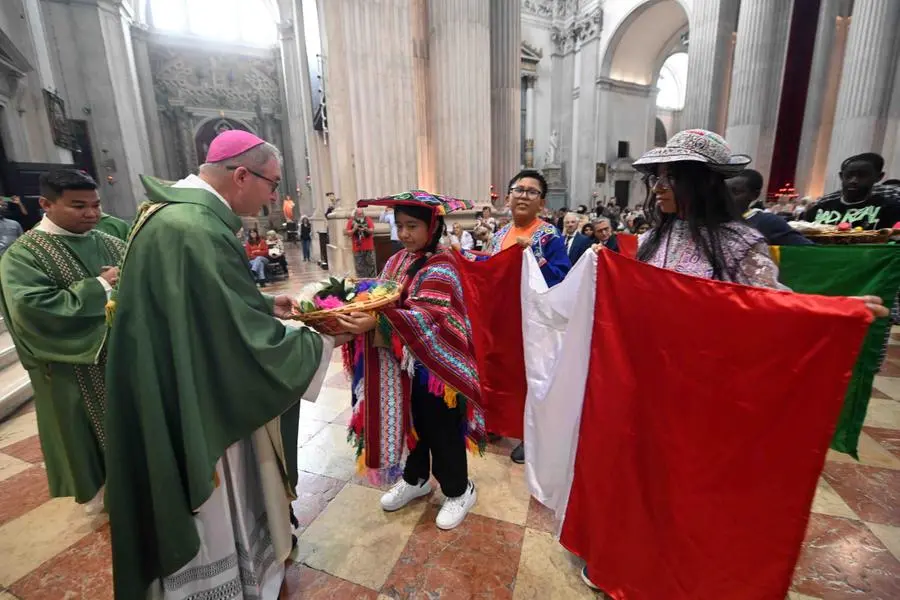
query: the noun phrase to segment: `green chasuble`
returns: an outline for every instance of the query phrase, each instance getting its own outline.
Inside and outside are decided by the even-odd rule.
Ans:
[[[131,227],[126,221],[105,213],[102,213],[100,220],[95,229],[113,236],[123,241],[126,241]]]
[[[834,296],[839,295],[849,296],[878,295],[889,309],[893,305],[900,283],[900,245],[858,245],[836,246],[784,246],[773,249],[773,255],[779,262],[780,280],[795,292]],[[872,391],[874,378],[880,367],[881,352],[891,319],[887,317],[873,322],[865,339],[853,371],[842,411],[831,447],[857,458],[857,446]]]
[[[97,279],[102,267],[119,264],[125,245],[114,237],[95,231],[79,236],[50,234],[36,228],[28,232],[11,245],[0,261],[0,303],[19,356],[30,377],[33,389],[40,438],[51,496],[73,496],[82,503],[92,500],[103,483],[105,474],[103,457],[105,397],[103,344],[106,332],[106,290]]]
[[[178,570],[197,554],[200,542],[192,516],[214,491],[214,467],[227,448],[289,410],[296,418],[299,401],[322,362],[323,339],[306,328],[287,328],[272,316],[273,300],[262,295],[254,284],[243,248],[235,236],[242,222],[220,199],[204,189],[176,188],[150,178],[142,178],[150,203],[136,220],[117,291],[115,313],[110,330],[107,381],[110,405],[107,417],[107,506],[110,516],[116,598],[143,598],[149,583]],[[296,426],[282,429],[294,438],[283,442],[288,454],[296,451]],[[285,482],[294,479],[283,466]]]

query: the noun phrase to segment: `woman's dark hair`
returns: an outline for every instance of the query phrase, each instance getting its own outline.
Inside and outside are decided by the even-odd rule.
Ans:
[[[581,231],[582,235],[586,235],[593,236],[593,234],[594,228],[592,223],[586,223],[582,226]],[[589,227],[591,231],[591,234],[587,234],[586,231]]]
[[[667,173],[672,184],[676,205],[676,214],[662,213],[650,188],[647,176],[644,180],[647,190],[644,212],[651,227],[645,242],[640,247],[637,254],[638,261],[647,262],[653,257],[661,245],[671,234],[671,230],[677,219],[681,218],[687,222],[691,238],[713,269],[713,279],[734,281],[735,273],[728,272],[723,241],[727,236],[741,236],[731,224],[740,220],[731,195],[726,185],[724,176],[708,169],[702,162],[685,162],[667,163]]]
[[[437,219],[437,224],[431,239],[422,250],[423,254],[420,258],[413,262],[407,270],[407,275],[410,281],[414,276],[424,265],[430,257],[437,249],[445,228],[443,216],[435,216],[433,209],[423,206],[397,205],[394,207],[395,213],[403,214],[423,222],[430,226],[433,219]]]
[[[259,241],[261,238],[258,230],[256,229],[250,229],[248,233],[248,241],[254,241],[253,238],[254,233],[256,236],[256,241]]]

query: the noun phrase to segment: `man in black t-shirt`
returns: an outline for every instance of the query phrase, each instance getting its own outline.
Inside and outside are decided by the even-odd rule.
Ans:
[[[865,230],[891,228],[900,221],[900,187],[876,184],[883,178],[884,159],[879,155],[874,153],[864,153],[846,159],[841,166],[841,190],[825,195],[807,211],[804,219],[818,224],[837,225],[845,222],[854,228],[860,227]]]

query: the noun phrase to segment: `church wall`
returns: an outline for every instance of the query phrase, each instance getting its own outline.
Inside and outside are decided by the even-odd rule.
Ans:
[[[590,206],[595,203],[592,196],[594,190],[596,151],[599,113],[597,96],[598,92],[597,82],[599,62],[599,40],[595,38],[581,46],[580,53],[579,69],[576,73],[577,97],[574,101],[576,115],[573,121],[573,148],[571,164],[570,202],[574,205],[583,204]]]
[[[144,193],[138,177],[151,168],[146,126],[144,122],[130,42],[130,15],[121,7],[104,3],[64,4],[50,0],[43,0],[43,14],[51,33],[51,61],[59,84],[59,94],[65,101],[70,118],[84,119],[87,123],[100,186],[100,194],[107,212],[125,218],[132,218]]]
[[[197,150],[196,137],[204,125],[223,128],[236,126],[246,128],[284,150],[282,126],[282,103],[283,95],[281,71],[276,48],[258,48],[235,44],[225,44],[178,35],[155,32],[134,32],[146,37],[146,45],[167,164],[168,178],[180,178],[195,170],[205,157]]]
[[[0,4],[0,30],[12,43],[14,50],[11,57],[24,75],[3,74],[3,80],[0,84],[0,105],[3,109],[3,121],[0,125],[7,159],[15,162],[72,163],[72,156],[69,150],[54,145],[42,91],[44,89],[55,90],[56,85],[47,50],[48,38],[37,0],[6,0]]]
[[[524,17],[522,27],[522,41],[543,52],[543,57],[537,65],[537,78],[534,84],[534,102],[535,114],[533,118],[534,128],[534,149],[533,156],[537,167],[543,167],[551,132],[553,88],[552,83],[551,66],[552,62],[551,53],[553,48],[549,26],[549,22],[542,22]],[[505,182],[495,182],[499,189],[507,184]]]

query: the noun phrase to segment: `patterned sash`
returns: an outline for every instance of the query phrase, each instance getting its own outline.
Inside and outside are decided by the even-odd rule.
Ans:
[[[32,229],[18,240],[36,259],[41,266],[43,271],[53,279],[58,287],[65,289],[77,282],[92,277],[80,260],[67,245],[60,241],[59,236],[51,235],[38,230]],[[90,422],[101,447],[105,449],[105,431],[103,423],[106,407],[105,369],[106,352],[105,341],[93,365],[72,365]],[[119,239],[101,232],[95,232],[104,245],[111,264],[118,265],[123,258],[125,246]]]

